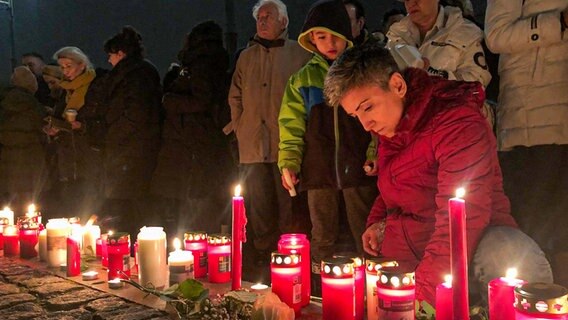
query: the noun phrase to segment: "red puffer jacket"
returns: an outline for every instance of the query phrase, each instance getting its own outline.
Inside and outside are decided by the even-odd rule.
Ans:
[[[495,137],[481,112],[484,95],[482,86],[476,82],[448,81],[440,78],[430,77],[423,70],[409,69],[404,76],[409,87],[405,100],[405,112],[398,126],[396,135],[392,138],[380,137],[378,186],[381,194],[377,199],[368,218],[367,226],[386,218],[387,224],[381,251],[382,255],[416,265],[416,296],[418,300],[425,300],[433,305],[436,285],[442,282],[444,275],[450,273],[450,249],[448,207],[448,199],[453,197],[457,188],[462,187],[466,189],[467,238],[468,254],[470,261],[485,228],[490,225],[504,225],[516,227],[516,223],[510,214],[510,204],[503,192],[501,170],[498,162]]]

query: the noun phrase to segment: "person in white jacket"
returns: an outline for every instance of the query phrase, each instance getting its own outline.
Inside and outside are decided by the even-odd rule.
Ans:
[[[512,212],[522,229],[535,239],[552,258],[552,264],[556,283],[568,286],[568,274],[562,269],[568,262],[568,232],[566,228],[568,221],[568,138],[568,31],[568,0],[488,0],[485,27],[486,41],[490,50],[500,55],[499,73],[500,77],[500,90],[497,117],[498,142],[501,152],[500,159],[503,170],[505,191],[511,200]]]

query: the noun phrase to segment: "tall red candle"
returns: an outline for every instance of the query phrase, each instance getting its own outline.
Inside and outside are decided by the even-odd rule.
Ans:
[[[515,319],[514,300],[514,289],[519,286],[526,283],[525,281],[516,278],[516,269],[509,269],[507,272],[506,277],[502,277],[491,280],[488,285],[488,293],[489,313],[490,319]]]
[[[232,255],[232,282],[231,287],[233,291],[241,288],[242,280],[242,244],[246,239],[246,231],[245,227],[246,223],[244,200],[242,196],[240,196],[241,190],[240,184],[236,186],[234,196],[232,200],[232,239],[231,243],[232,249],[231,251]]]
[[[328,258],[321,261],[322,299],[322,312],[324,320],[347,319],[354,319],[355,315],[355,290],[354,265],[352,260],[347,258]]]
[[[218,234],[208,236],[208,276],[209,282],[216,283],[222,283],[229,282],[231,277],[231,241],[229,236],[224,234]]]
[[[207,248],[207,233],[203,231],[189,231],[184,234],[184,250],[191,251],[194,257],[194,277],[197,278],[205,277],[207,274],[208,263]]]
[[[468,287],[467,249],[466,236],[466,221],[465,202],[462,198],[465,193],[464,188],[459,188],[456,192],[456,197],[449,200],[449,220],[451,256],[452,283],[453,299],[453,319],[469,319]]]
[[[377,282],[378,315],[378,319],[385,320],[415,319],[415,285],[414,272],[408,272],[406,268],[396,266],[394,267],[383,267],[376,272],[379,278]]]
[[[282,234],[278,242],[278,251],[282,253],[299,253],[301,256],[301,266],[302,288],[302,306],[306,306],[310,303],[311,287],[311,267],[310,244],[309,240],[305,234]]]
[[[19,236],[17,227],[13,225],[9,225],[4,227],[3,235],[4,239],[4,256],[17,256],[19,253]]]
[[[439,284],[436,288],[436,299],[435,304],[436,316],[436,320],[453,320],[453,305],[452,298],[453,300],[452,283],[452,275],[446,275],[445,282]],[[497,319],[502,319],[500,318],[494,318]]]
[[[348,258],[352,260],[354,264],[355,291],[354,293],[355,301],[355,320],[363,320],[365,312],[365,267],[363,261],[363,257],[358,256],[358,254],[354,253],[337,253],[332,256],[339,257]]]
[[[271,256],[271,272],[272,292],[276,294],[281,300],[294,310],[296,318],[300,315],[302,304],[302,291],[301,262],[301,258],[300,254],[290,254],[275,252],[273,252]]]
[[[80,239],[75,236],[68,236],[66,240],[67,246],[66,253],[67,257],[66,261],[67,265],[66,267],[68,277],[72,277],[80,275],[81,264],[80,245]]]
[[[38,252],[36,248],[38,244],[39,240],[39,225],[37,219],[33,219],[37,216],[33,216],[25,215],[27,216],[18,218],[19,236],[20,253],[20,257],[24,259],[29,259],[34,258],[38,256]]]
[[[130,279],[130,237],[128,233],[124,232],[117,232],[107,236],[106,244],[108,259],[108,280],[119,278]]]

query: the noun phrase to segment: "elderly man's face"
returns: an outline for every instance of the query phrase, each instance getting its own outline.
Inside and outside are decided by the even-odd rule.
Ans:
[[[42,75],[42,69],[45,64],[42,60],[37,57],[33,56],[24,56],[26,57],[22,57],[22,65],[27,66],[34,74],[37,77]]]
[[[267,40],[276,40],[280,35],[286,26],[286,19],[284,18],[280,19],[278,11],[276,6],[272,3],[268,3],[259,9],[256,23],[257,33],[260,38]]]
[[[389,90],[384,90],[380,86],[373,84],[367,85],[349,90],[340,101],[342,106],[348,114],[358,118],[366,131],[372,132],[389,138],[394,136],[398,125],[402,116],[404,107],[403,100],[406,93],[406,84],[399,73],[395,73],[389,82]]]

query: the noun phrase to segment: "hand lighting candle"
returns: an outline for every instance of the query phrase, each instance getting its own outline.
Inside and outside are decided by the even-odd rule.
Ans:
[[[450,237],[451,259],[452,280],[453,302],[453,319],[469,319],[468,286],[467,250],[466,235],[466,221],[465,202],[463,198],[466,191],[462,188],[456,189],[456,197],[449,199],[448,207],[449,209],[449,225]]]
[[[231,273],[231,241],[228,235],[222,234],[216,234],[208,236],[208,271],[209,281],[213,283],[222,283],[230,281]]]
[[[207,276],[208,261],[207,252],[207,233],[203,231],[188,231],[184,235],[185,250],[191,252],[194,258],[194,274],[195,278],[199,278]]]
[[[157,288],[161,288],[167,285],[167,269],[166,235],[162,227],[142,227],[137,237],[138,247],[139,279],[140,284],[146,286],[150,284]]]
[[[119,278],[130,279],[130,235],[125,232],[116,232],[108,235],[106,244],[108,257],[108,279],[114,279]]]
[[[352,260],[354,264],[355,290],[354,294],[355,300],[355,320],[363,320],[365,312],[364,313],[365,301],[365,271],[364,258],[356,253],[337,253],[332,255],[333,257],[344,258],[348,258]]]
[[[231,246],[232,260],[231,258],[232,265],[231,269],[232,275],[232,282],[231,286],[232,290],[240,289],[242,284],[242,243],[246,241],[246,230],[245,226],[247,221],[245,212],[244,199],[240,194],[241,192],[241,185],[236,185],[235,192],[232,202],[232,237]]]
[[[414,272],[408,272],[406,268],[399,267],[384,267],[378,270],[377,274],[379,278],[377,285],[378,311],[379,319],[384,320],[415,319],[415,285]]]
[[[515,319],[514,296],[514,288],[526,283],[524,280],[516,279],[517,271],[515,268],[509,268],[506,273],[506,277],[502,277],[491,280],[488,285],[488,291],[489,313],[490,319]]]
[[[66,263],[67,256],[66,251],[67,247],[66,242],[71,229],[70,225],[67,219],[61,218],[59,219],[49,219],[46,226],[47,250],[47,262],[49,267],[54,267],[59,268],[61,265]]]
[[[347,258],[328,258],[321,261],[322,297],[322,311],[324,320],[347,319],[353,319],[355,312],[355,300],[354,295],[355,289],[354,264],[352,260]]]
[[[19,255],[19,237],[18,230],[17,226],[9,225],[4,227],[3,233],[4,241],[4,255],[13,257]]]
[[[72,277],[80,275],[81,264],[80,245],[79,247],[80,240],[77,235],[69,235],[66,240],[66,246],[67,244],[66,253],[66,273],[68,277]]]
[[[169,253],[168,261],[170,276],[170,285],[182,282],[187,279],[192,279],[194,276],[193,272],[194,268],[194,257],[190,251],[181,251],[181,243],[179,239],[175,237],[173,244],[175,250]]]
[[[273,252],[271,256],[271,272],[272,292],[276,294],[281,300],[294,310],[296,317],[300,316],[302,304],[302,293],[301,262],[301,258],[300,254],[288,254],[276,252]]]
[[[383,267],[390,266],[398,266],[397,262],[389,260],[385,261],[376,258],[366,259],[366,291],[367,313],[367,320],[378,320],[378,309],[377,286],[377,282],[379,278],[377,274],[379,269]]]
[[[292,233],[290,234],[282,234],[278,242],[278,251],[282,253],[299,253],[301,257],[302,297],[302,306],[306,306],[310,303],[311,287],[311,267],[310,244],[306,234]]]
[[[37,246],[39,241],[39,226],[36,219],[27,215],[24,217],[18,217],[19,234],[20,256],[24,259],[29,259],[34,258],[38,256],[38,250]]]
[[[515,320],[533,320],[568,319],[568,289],[559,285],[546,283],[528,283],[514,288],[515,300]]]
[[[452,288],[452,276],[447,274],[444,278],[444,282],[440,284],[436,288],[436,299],[435,304],[436,316],[436,320],[452,320],[453,314],[453,305],[452,301],[453,297]],[[497,319],[501,319],[505,320],[506,318],[494,318]],[[515,318],[510,318],[512,320]]]

